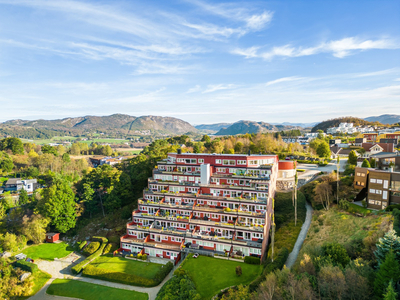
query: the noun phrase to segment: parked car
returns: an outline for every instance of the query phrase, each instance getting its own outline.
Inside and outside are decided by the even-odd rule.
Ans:
[[[200,254],[196,253],[193,255],[193,258],[197,258],[199,255]]]

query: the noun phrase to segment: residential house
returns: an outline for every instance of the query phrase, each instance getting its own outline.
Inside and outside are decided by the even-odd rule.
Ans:
[[[19,178],[11,178],[10,180],[9,178],[5,184],[4,192],[5,191],[17,192],[22,189],[26,190],[29,194],[30,193],[36,190],[39,186],[37,182],[37,179],[30,179],[22,180]]]
[[[395,152],[394,144],[384,143],[364,143],[363,142],[362,147],[365,151],[365,153],[361,156],[364,158],[368,158],[372,155],[382,152],[387,152],[391,153]]]

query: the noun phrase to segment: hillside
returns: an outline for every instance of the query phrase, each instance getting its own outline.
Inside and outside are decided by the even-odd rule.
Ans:
[[[136,130],[151,130],[152,133],[175,134],[181,134],[189,132],[198,132],[198,130],[185,121],[176,118],[155,116],[145,116],[137,117],[121,114],[114,114],[109,116],[89,116],[51,120],[36,120],[32,121],[20,120],[11,120],[0,124],[0,134],[28,138],[39,138],[50,137],[61,134],[72,135],[81,134],[87,132],[102,132],[109,133],[132,134]]]
[[[365,125],[378,125],[381,123],[377,122],[370,122],[363,119],[358,118],[354,117],[340,117],[342,118],[337,118],[324,121],[316,125],[312,128],[311,132],[316,132],[319,130],[323,130],[325,133],[328,128],[334,127],[338,127],[340,123],[346,122],[349,123],[353,123],[355,127],[356,126]]]
[[[202,124],[194,126],[197,129],[201,131],[205,131],[213,133],[217,132],[222,129],[225,128],[226,128],[233,124],[231,123],[218,123],[214,124]]]
[[[365,118],[364,120],[371,122],[379,122],[383,124],[395,124],[400,122],[400,115],[390,114],[386,114],[378,116],[373,116]]]
[[[277,125],[273,125],[268,123],[242,120],[237,122],[233,124],[227,128],[223,128],[216,133],[216,135],[233,135],[251,133],[249,134],[256,133],[273,132],[285,130],[289,130],[295,128],[294,126]]]

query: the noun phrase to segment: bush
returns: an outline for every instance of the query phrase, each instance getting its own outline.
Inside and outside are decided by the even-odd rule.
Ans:
[[[142,254],[140,253],[138,254],[137,255],[137,259],[142,259]]]
[[[143,254],[141,259],[143,260],[147,260],[147,254]]]
[[[106,242],[103,242],[100,248],[94,253],[78,264],[71,268],[73,274],[78,274],[92,261],[98,257],[102,254],[105,247],[106,247],[107,243],[107,239],[105,239]]]
[[[100,242],[91,242],[90,244],[86,246],[87,247],[83,250],[83,254],[87,256],[89,256],[96,252],[99,248],[100,246]]]
[[[363,208],[367,208],[367,202],[364,200],[362,200],[362,203],[361,201]]]
[[[113,243],[108,243],[104,249],[103,254],[113,253],[116,250],[118,250],[118,245],[117,245]]]
[[[335,265],[340,265],[344,267],[350,262],[350,258],[345,248],[341,244],[337,243],[327,243],[329,244],[325,244],[322,248],[325,256],[330,258]]]
[[[20,268],[22,270],[27,271],[32,273],[36,273],[38,270],[38,266],[36,264],[29,262],[21,260],[14,262],[14,266]]]
[[[173,268],[174,267],[173,263],[169,262],[161,268],[156,274],[154,279],[157,281],[157,284],[161,283],[164,279],[170,272]]]
[[[241,276],[242,274],[242,268],[239,266],[237,266],[235,270],[237,276]]]
[[[269,257],[263,264],[265,267],[261,275],[259,276],[249,284],[249,291],[252,292],[256,291],[261,282],[263,282],[268,274],[276,270],[281,269],[282,269],[289,255],[289,250],[284,247],[279,250],[273,263]]]
[[[107,243],[108,241],[108,239],[104,237],[97,236],[93,236],[92,239],[94,241],[102,242],[103,243]]]
[[[245,256],[244,262],[248,264],[252,264],[259,265],[260,263],[260,258],[251,256]]]
[[[81,250],[86,246],[87,242],[86,240],[84,241],[82,241],[79,245],[79,250]]]

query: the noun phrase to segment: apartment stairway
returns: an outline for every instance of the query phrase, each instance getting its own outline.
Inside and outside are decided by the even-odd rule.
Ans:
[[[354,200],[355,201],[360,201],[364,200],[367,196],[367,189],[366,187],[362,189],[357,195]]]

